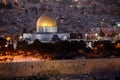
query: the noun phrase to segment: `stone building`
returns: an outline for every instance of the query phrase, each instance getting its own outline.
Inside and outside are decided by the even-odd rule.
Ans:
[[[68,33],[59,33],[58,30],[57,23],[55,19],[50,15],[48,13],[44,13],[37,21],[36,26],[36,32],[34,33],[24,33],[23,35],[23,39],[31,41],[35,41],[33,40],[38,39],[43,42],[48,42],[53,40],[54,38],[54,41],[59,40],[65,40],[70,38],[70,34]]]

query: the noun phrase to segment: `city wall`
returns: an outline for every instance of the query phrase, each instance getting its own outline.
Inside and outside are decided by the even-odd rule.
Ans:
[[[115,58],[111,59],[89,59],[73,60],[60,60],[46,61],[32,62],[28,62],[12,63],[13,62],[9,63],[0,63],[0,77],[13,77],[11,76],[15,77],[26,76],[41,75],[46,74],[46,75],[48,74],[55,75],[53,74],[58,75],[62,75],[66,74],[68,75],[81,74],[98,73],[103,73],[103,72],[107,73],[112,72],[110,73],[115,72],[120,72],[120,58]]]

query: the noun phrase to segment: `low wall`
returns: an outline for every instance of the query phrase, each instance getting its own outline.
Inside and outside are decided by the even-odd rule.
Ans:
[[[3,77],[10,77],[14,76],[12,77],[28,76],[36,75],[47,74],[52,74],[50,75],[57,74],[55,75],[64,74],[72,75],[75,74],[86,74],[93,73],[112,72],[110,73],[115,72],[120,72],[120,58],[114,58],[112,59],[89,59],[73,60],[56,60],[46,61],[32,62],[28,62],[12,63],[0,63],[0,76]]]

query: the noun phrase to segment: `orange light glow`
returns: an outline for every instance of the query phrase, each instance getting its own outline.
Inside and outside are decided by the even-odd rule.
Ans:
[[[9,37],[6,38],[7,42],[8,41],[12,39]]]
[[[101,47],[101,48],[105,46],[102,44],[100,44],[99,47]]]
[[[6,0],[2,0],[2,2],[5,6],[7,4]]]
[[[97,50],[98,48],[97,47],[93,47],[93,50]]]
[[[117,48],[120,48],[120,43],[117,43],[118,44],[114,46]]]

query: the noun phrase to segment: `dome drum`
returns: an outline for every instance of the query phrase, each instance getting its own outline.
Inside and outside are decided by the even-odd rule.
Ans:
[[[57,27],[38,27],[37,30],[37,32],[51,32],[52,33],[57,32]]]

